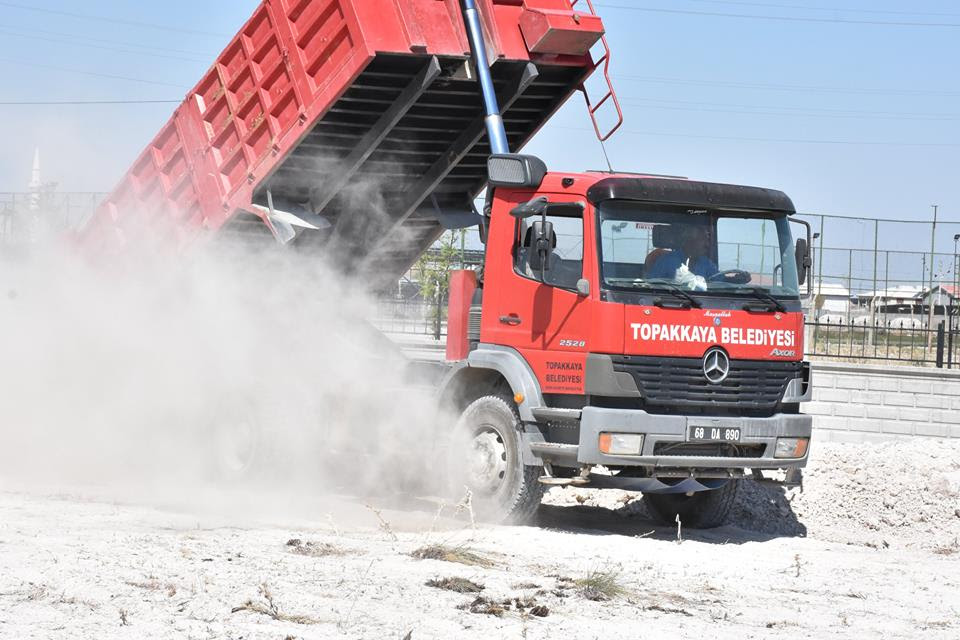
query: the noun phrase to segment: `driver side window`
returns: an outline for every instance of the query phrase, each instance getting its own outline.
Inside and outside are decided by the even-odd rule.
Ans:
[[[566,289],[576,290],[577,282],[583,277],[583,217],[548,216],[547,220],[553,224],[553,252],[544,274],[544,284]],[[537,257],[531,253],[536,251],[531,220],[519,220],[517,229],[514,270],[522,276],[534,280],[540,281],[540,271],[537,267]]]
[[[783,284],[781,247],[776,223],[772,220],[754,219],[730,219],[718,219],[718,235],[721,240],[718,244],[718,261],[720,270],[740,270],[748,272],[751,276],[751,282],[767,286]]]

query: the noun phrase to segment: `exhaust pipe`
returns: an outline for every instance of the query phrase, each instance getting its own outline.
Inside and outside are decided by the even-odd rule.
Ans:
[[[463,0],[464,6],[464,16],[476,69],[483,96],[486,115],[485,121],[491,148],[493,154],[510,154],[507,137],[490,70],[480,17],[477,9],[475,0]]]

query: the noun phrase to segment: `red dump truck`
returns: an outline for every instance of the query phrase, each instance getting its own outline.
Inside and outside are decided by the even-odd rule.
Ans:
[[[396,281],[446,229],[479,226],[486,253],[483,270],[452,273],[446,361],[437,379],[439,402],[461,418],[446,428],[475,507],[491,518],[517,521],[532,515],[548,485],[572,484],[642,490],[652,512],[667,521],[705,528],[723,523],[745,473],[805,466],[812,422],[799,409],[811,396],[810,366],[804,362],[801,287],[810,271],[809,227],[793,240],[793,203],[780,191],[652,175],[550,172],[538,158],[515,154],[595,72],[610,63],[602,23],[590,4],[567,0],[265,0],[82,231],[82,242],[91,252],[113,252],[142,232],[184,245],[227,236],[327,256],[337,267],[377,288]],[[612,88],[599,100],[587,101],[591,117],[604,105],[619,108]],[[477,212],[473,199],[485,190],[487,204]]]

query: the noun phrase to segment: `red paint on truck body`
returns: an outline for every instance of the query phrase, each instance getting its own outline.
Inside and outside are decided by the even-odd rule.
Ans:
[[[601,179],[639,177],[604,174],[549,174],[538,191],[498,189],[493,207],[486,260],[481,342],[515,348],[532,368],[545,394],[584,395],[586,356],[591,353],[621,355],[700,358],[711,348],[719,345],[735,360],[799,361],[803,360],[803,314],[798,312],[751,311],[712,308],[709,296],[701,299],[705,308],[675,309],[626,304],[604,300],[600,288],[596,211],[586,198],[587,190]],[[509,212],[517,204],[544,195],[552,202],[583,202],[583,276],[590,284],[589,296],[581,296],[575,291],[549,286],[524,276],[514,267],[518,225]],[[505,317],[520,319],[512,325],[501,321]],[[638,176],[654,179],[658,176]]]
[[[468,338],[470,309],[473,297],[477,287],[477,281],[476,272],[472,270],[459,270],[451,273],[448,297],[448,311],[446,357],[448,361],[456,361],[465,359],[469,353],[469,342]]]
[[[625,311],[624,333],[625,355],[646,355],[672,357],[702,357],[707,350],[714,346],[723,347],[732,359],[751,360],[801,360],[803,352],[803,313],[751,312],[736,310],[702,309],[666,309],[655,307],[626,306]]]
[[[253,194],[270,179],[376,58],[384,56],[469,60],[470,47],[463,19],[461,0],[264,0],[133,165],[80,233],[80,243],[93,254],[122,248],[135,233],[181,246],[208,232],[216,232],[242,211],[264,215],[252,207]],[[593,71],[593,63],[579,41],[595,41],[603,26],[593,15],[582,26],[575,24],[569,0],[529,0],[535,10],[570,19],[548,53],[528,49],[518,24],[528,9],[524,0],[477,0],[492,60],[531,62],[546,69],[559,67],[582,69],[582,80]],[[580,85],[575,79],[570,86],[556,88],[560,101]],[[533,131],[524,133],[524,142],[553,112],[539,115]],[[407,138],[411,147],[438,141]],[[464,159],[452,156],[449,171]],[[434,115],[444,115],[446,107],[441,106]],[[544,38],[558,30],[546,30]]]

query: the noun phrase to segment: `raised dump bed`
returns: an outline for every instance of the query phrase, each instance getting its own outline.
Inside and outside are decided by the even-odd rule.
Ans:
[[[486,157],[491,151],[485,135],[483,101],[473,65],[460,0],[265,0],[143,153],[84,230],[83,242],[98,251],[123,243],[138,231],[187,244],[217,231],[221,237],[270,240],[276,236],[307,252],[336,253],[345,269],[366,271],[381,283],[400,276],[445,228],[465,226],[473,221],[473,199],[486,183]],[[588,52],[603,34],[602,22],[590,12],[573,11],[569,0],[478,0],[494,78],[511,149],[519,150],[596,68]],[[279,210],[301,215],[317,228],[289,237],[290,228],[270,214]]]

